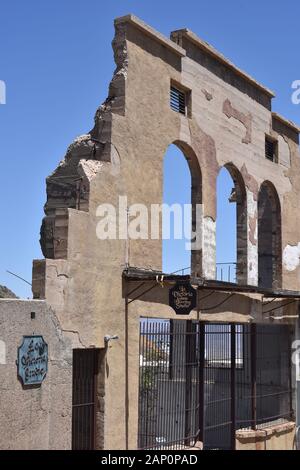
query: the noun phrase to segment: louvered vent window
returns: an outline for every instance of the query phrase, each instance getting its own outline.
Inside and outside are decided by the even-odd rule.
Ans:
[[[186,115],[186,93],[180,90],[179,90],[173,86],[171,86],[170,91],[170,103],[171,109],[175,111],[176,112]]]
[[[276,162],[277,158],[277,142],[267,137],[266,136],[265,145],[265,157],[269,160],[273,162]]]

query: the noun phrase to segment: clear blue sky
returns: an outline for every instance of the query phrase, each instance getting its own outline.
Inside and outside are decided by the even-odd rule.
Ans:
[[[91,130],[95,109],[106,97],[107,89],[114,67],[111,45],[113,34],[113,18],[132,12],[166,35],[173,29],[187,27],[212,44],[235,63],[276,92],[273,109],[300,123],[300,106],[291,105],[291,82],[300,78],[299,30],[300,4],[294,0],[288,2],[260,1],[243,2],[235,0],[220,1],[210,0],[159,0],[114,0],[110,1],[90,0],[2,0],[0,8],[1,23],[0,34],[0,80],[5,80],[7,87],[7,105],[0,105],[0,148],[1,162],[0,211],[1,215],[0,250],[0,284],[5,284],[21,296],[30,296],[30,291],[22,282],[7,275],[6,269],[15,271],[31,281],[31,263],[33,258],[40,258],[39,233],[45,199],[45,178],[56,166],[63,156],[68,145],[76,136]]]

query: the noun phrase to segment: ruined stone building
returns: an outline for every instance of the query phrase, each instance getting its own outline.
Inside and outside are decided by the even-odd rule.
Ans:
[[[133,15],[115,19],[113,46],[116,69],[109,87],[108,99],[96,110],[94,129],[73,141],[61,163],[47,179],[47,198],[41,230],[41,245],[45,259],[33,261],[32,300],[0,300],[1,339],[4,343],[0,363],[1,379],[0,396],[0,448],[102,449],[183,448],[291,449],[294,445],[297,416],[297,375],[292,358],[292,343],[298,336],[300,214],[298,210],[300,194],[299,128],[272,111],[273,93],[237,67],[188,29],[173,31],[169,40]],[[201,246],[191,252],[191,272],[175,274],[162,273],[162,238],[128,240],[124,237],[100,240],[97,234],[99,204],[119,205],[119,196],[126,196],[129,204],[162,204],[163,158],[170,144],[175,144],[185,156],[191,172],[193,207],[202,204]],[[225,166],[235,184],[233,195],[237,210],[237,273],[235,282],[218,280],[216,274],[216,182],[219,171]],[[17,374],[17,351],[25,336],[41,335],[48,346],[48,372],[39,386],[22,385]],[[191,312],[175,311],[170,300],[175,291],[175,297],[184,292],[193,299]],[[192,210],[193,226],[196,212]]]

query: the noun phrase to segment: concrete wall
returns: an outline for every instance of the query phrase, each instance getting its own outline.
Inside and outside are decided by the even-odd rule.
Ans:
[[[162,203],[163,159],[168,146],[174,143],[184,152],[192,172],[193,200],[203,202],[202,245],[193,258],[193,273],[211,279],[215,278],[216,236],[216,178],[221,167],[229,163],[244,183],[247,209],[246,252],[244,256],[247,282],[254,285],[258,283],[257,203],[260,186],[266,179],[276,187],[282,211],[283,287],[299,290],[299,275],[300,215],[297,209],[300,195],[300,161],[297,141],[298,135],[291,124],[281,120],[271,112],[272,93],[237,69],[192,34],[182,31],[174,33],[171,41],[132,16],[116,20],[116,33],[113,44],[116,67],[107,99],[96,112],[94,129],[71,144],[64,159],[47,181],[47,200],[41,234],[41,241],[45,259],[34,263],[33,290],[35,298],[45,298],[55,311],[63,329],[76,336],[82,347],[104,347],[104,336],[117,334],[119,339],[111,343],[106,355],[105,384],[105,425],[104,448],[112,449],[137,446],[137,432],[139,317],[144,316],[174,318],[174,313],[168,305],[168,285],[158,283],[152,291],[128,306],[124,300],[138,284],[122,281],[122,271],[128,265],[161,270],[161,239],[145,240],[100,240],[97,236],[98,206],[103,203],[119,207],[119,196],[127,196],[127,205],[142,203],[148,206]],[[224,301],[228,294],[217,293],[200,303],[190,317],[210,321],[270,321],[293,320],[296,304],[264,315],[262,296],[238,294],[219,308],[201,312],[205,307]],[[171,110],[169,100],[171,81],[191,91],[191,114],[184,116]],[[279,140],[279,163],[272,163],[265,158],[265,133]],[[140,294],[150,286],[147,282],[136,293]],[[63,188],[64,177],[70,189]]]
[[[261,430],[253,431],[237,431],[236,436],[236,449],[239,450],[295,450],[295,423],[291,422],[280,425],[268,427]]]
[[[9,300],[0,299],[0,340],[5,347],[0,357],[0,449],[71,449],[72,398],[72,341],[65,337],[53,312],[47,305],[45,301]],[[24,388],[17,375],[17,367],[16,363],[18,348],[22,343],[24,335],[42,335],[48,346],[49,358],[47,375],[41,386],[29,387]],[[35,312],[35,318],[31,319],[31,312]]]

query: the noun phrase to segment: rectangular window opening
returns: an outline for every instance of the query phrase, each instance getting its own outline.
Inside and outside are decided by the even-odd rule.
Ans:
[[[278,150],[278,142],[275,140],[267,136],[266,135],[265,142],[265,157],[269,160],[276,163],[277,162]]]
[[[190,92],[184,90],[180,88],[173,84],[171,84],[170,91],[170,106],[172,110],[181,114],[186,115],[184,116],[190,115]]]

